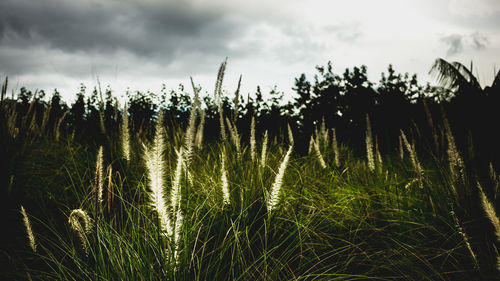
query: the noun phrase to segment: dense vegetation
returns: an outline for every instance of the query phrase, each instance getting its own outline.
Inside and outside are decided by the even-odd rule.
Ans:
[[[48,101],[43,91],[32,92],[22,87],[17,96],[7,97],[7,78],[3,84],[0,112],[1,146],[1,212],[8,229],[2,233],[0,262],[6,279],[79,280],[243,280],[256,279],[279,280],[297,279],[346,280],[492,280],[498,277],[500,224],[495,207],[500,204],[498,168],[500,156],[494,124],[499,120],[500,72],[491,85],[483,89],[468,69],[459,63],[450,63],[438,58],[432,70],[441,86],[419,85],[415,76],[396,74],[391,66],[376,86],[368,80],[364,66],[346,70],[342,75],[334,74],[331,63],[318,68],[312,83],[303,75],[296,79],[293,100],[282,104],[283,93],[274,88],[265,102],[260,89],[244,98],[237,88],[233,97],[222,90],[225,62],[221,65],[214,93],[200,97],[201,88],[193,83],[191,93],[181,85],[177,91],[164,89],[159,93],[129,93],[126,107],[120,106],[109,87],[103,91],[97,86],[87,98],[83,84],[73,103],[67,105],[56,90]]]

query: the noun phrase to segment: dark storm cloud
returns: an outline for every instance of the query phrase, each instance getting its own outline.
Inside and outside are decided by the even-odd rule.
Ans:
[[[241,23],[226,16],[223,11],[215,9],[203,9],[193,5],[188,1],[143,2],[137,1],[102,1],[18,0],[0,1],[0,47],[4,49],[2,59],[9,59],[8,48],[13,52],[20,48],[25,49],[43,46],[48,49],[83,55],[96,54],[104,55],[114,53],[118,50],[129,52],[136,56],[151,58],[167,63],[177,56],[202,53],[222,57],[232,54],[227,43],[245,28]]]

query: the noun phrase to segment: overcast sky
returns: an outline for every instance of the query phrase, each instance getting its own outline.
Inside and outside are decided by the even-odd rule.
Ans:
[[[314,67],[332,61],[336,73],[340,74],[348,67],[367,65],[370,81],[379,82],[381,73],[386,70],[389,63],[393,64],[397,72],[417,73],[420,82],[433,81],[427,73],[436,58],[441,57],[449,61],[459,61],[467,65],[474,61],[474,72],[484,86],[493,82],[494,70],[500,69],[500,0],[413,0],[346,1],[256,0],[251,1],[155,0],[74,0],[0,0],[0,77],[8,76],[10,89],[23,86],[52,92],[54,88],[59,89],[67,100],[72,101],[82,82],[89,88],[95,86],[97,75],[103,85],[110,85],[118,97],[123,95],[126,89],[160,91],[163,82],[170,88],[176,88],[179,83],[188,84],[189,75],[207,91],[213,92],[218,66],[228,56],[224,89],[233,93],[236,87],[239,74],[243,74],[242,85],[243,93],[253,93],[259,84],[265,93],[274,85],[290,96],[295,77],[305,72],[310,79],[315,72]]]

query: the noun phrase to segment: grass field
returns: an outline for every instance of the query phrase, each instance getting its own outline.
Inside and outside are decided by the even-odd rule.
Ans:
[[[9,104],[2,102],[3,149],[9,157],[2,159],[12,173],[5,175],[8,186],[2,187],[4,226],[1,256],[3,280],[495,280],[498,276],[499,255],[495,245],[500,234],[500,223],[494,207],[498,193],[499,181],[494,169],[482,171],[466,165],[455,145],[452,130],[445,124],[441,139],[446,144],[438,154],[417,144],[402,131],[399,146],[388,153],[381,154],[370,127],[359,138],[366,140],[366,156],[358,156],[345,144],[338,142],[332,130],[318,128],[312,136],[308,156],[296,152],[291,129],[280,138],[268,137],[267,133],[256,135],[253,128],[248,139],[240,137],[237,122],[220,120],[225,132],[218,140],[204,141],[200,111],[192,110],[188,127],[170,126],[157,122],[152,134],[130,134],[126,117],[117,132],[104,133],[103,141],[89,142],[70,134],[59,135],[57,127],[49,133],[39,127],[32,129],[29,122],[19,127],[9,125]]]

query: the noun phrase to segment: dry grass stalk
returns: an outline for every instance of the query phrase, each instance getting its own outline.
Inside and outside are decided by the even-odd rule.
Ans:
[[[111,205],[113,197],[112,186],[112,166],[110,165],[108,165],[107,170],[108,179],[107,194],[107,205],[108,213],[110,213],[111,209]]]
[[[266,166],[267,154],[268,136],[268,131],[266,130],[264,134],[262,146],[261,157],[261,166],[264,167]]]
[[[314,139],[313,135],[311,135],[309,144],[308,149],[308,155],[312,155],[311,154],[314,148]]]
[[[225,159],[226,157],[224,149],[222,152],[221,159],[221,186],[223,197],[223,201],[225,205],[229,205],[230,203],[230,197],[228,184],[227,173],[225,166]]]
[[[336,135],[336,131],[334,127],[332,132],[333,136],[332,135],[333,140],[332,143],[334,155],[334,161],[336,166],[339,167],[340,165],[340,156],[339,152],[338,143]]]
[[[36,248],[37,246],[35,242],[35,239],[32,228],[31,223],[24,207],[21,204],[21,212],[23,217],[23,221],[26,229],[27,237],[29,241],[29,245],[33,252],[36,252]]]
[[[371,171],[375,171],[375,162],[373,148],[373,143],[371,127],[369,116],[367,113],[366,118],[366,125],[367,123],[366,130],[366,146],[367,156],[368,166]]]
[[[144,159],[148,173],[149,185],[149,195],[152,207],[157,213],[161,230],[168,235],[172,235],[172,227],[169,214],[168,214],[166,201],[164,195],[164,179],[165,163],[163,159],[163,154],[165,149],[163,129],[160,122],[158,122],[153,143],[151,147],[144,146]]]
[[[42,123],[40,127],[40,134],[41,136],[44,132],[49,120],[50,116],[51,109],[51,105],[50,105],[44,110],[42,119]]]
[[[328,147],[328,141],[329,137],[328,134],[328,130],[326,129],[326,125],[324,116],[322,117],[321,130],[321,135],[324,147]]]
[[[61,118],[59,118],[56,124],[55,131],[55,140],[58,141],[59,141],[60,135],[60,129],[61,125],[68,113],[68,111],[66,111]]]
[[[127,162],[130,162],[130,133],[128,115],[128,111],[127,104],[125,104],[123,110],[123,115],[121,127],[121,138],[123,157],[125,158]]]
[[[481,202],[486,215],[492,224],[494,228],[495,232],[495,236],[500,243],[500,220],[496,213],[495,208],[491,202],[489,200],[485,194],[479,182],[477,182],[477,186],[479,190]]]
[[[82,247],[87,255],[89,251],[89,247],[88,242],[85,235],[91,231],[92,225],[91,219],[85,211],[81,209],[75,209],[71,211],[68,220],[68,222],[71,228],[76,231],[82,245]],[[81,221],[83,222],[83,227],[81,222]]]
[[[96,159],[96,168],[94,180],[94,185],[96,194],[96,198],[97,202],[95,203],[102,203],[103,189],[104,181],[103,160],[103,148],[101,145],[98,150],[97,156]]]
[[[252,162],[254,162],[256,158],[256,141],[255,122],[255,118],[253,115],[251,120],[250,135],[250,153]]]
[[[267,201],[267,206],[268,214],[270,214],[275,208],[279,201],[279,193],[282,185],[285,172],[293,147],[293,145],[290,145],[288,150],[281,164],[280,165],[278,172],[271,188],[270,194]]]

